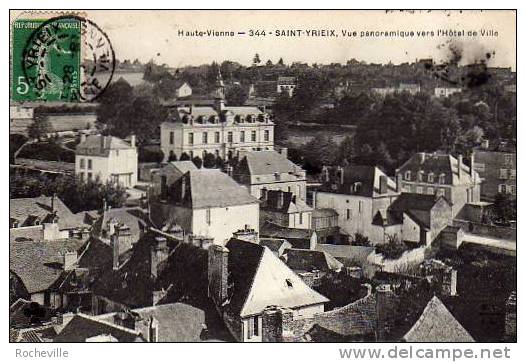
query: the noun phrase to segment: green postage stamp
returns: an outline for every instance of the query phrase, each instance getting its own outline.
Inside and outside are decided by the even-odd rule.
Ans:
[[[30,14],[26,18],[22,15],[11,22],[11,100],[20,102],[29,101],[49,102],[53,101],[64,102],[81,102],[92,101],[101,94],[109,83],[111,76],[102,78],[106,80],[103,85],[97,76],[103,73],[113,73],[115,56],[109,40],[105,33],[95,24],[86,18],[76,15],[63,15],[51,17],[41,16],[37,14]]]

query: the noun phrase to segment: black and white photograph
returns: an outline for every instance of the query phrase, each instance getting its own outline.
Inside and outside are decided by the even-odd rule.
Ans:
[[[56,10],[9,10],[9,342],[16,344],[17,357],[45,357],[18,343],[151,342],[191,343],[196,342],[338,343],[344,347],[333,358],[358,359],[376,343],[429,343],[433,347],[414,358],[436,358],[434,348],[453,348],[457,342],[500,343],[496,348],[469,344],[475,359],[510,358],[505,343],[517,343],[517,10]],[[69,345],[48,350],[58,359]],[[445,361],[469,357],[446,354]]]

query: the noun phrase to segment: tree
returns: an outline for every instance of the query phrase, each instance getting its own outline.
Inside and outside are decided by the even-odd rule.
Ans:
[[[224,165],[224,161],[219,155],[216,159],[216,168],[222,169]]]
[[[366,236],[360,233],[355,233],[351,242],[351,245],[360,246],[371,246],[371,242],[369,238]]]
[[[200,156],[195,156],[192,160],[192,161],[198,169],[200,169],[203,163],[203,161]]]
[[[175,153],[172,151],[170,151],[168,159],[168,162],[172,162],[177,161],[177,157]]]
[[[281,66],[284,65],[284,61],[283,58],[280,57],[280,58],[277,64]]]
[[[190,156],[185,152],[183,152],[180,157],[179,160],[182,161],[186,161],[191,160]]]
[[[354,145],[354,141],[353,137],[348,135],[344,139],[340,144],[338,148],[338,161],[343,163],[346,162],[351,163],[355,155]]]
[[[501,222],[505,223],[511,221],[516,220],[517,214],[517,210],[516,201],[512,199],[511,195],[506,193],[499,192],[495,197],[494,203],[492,208],[493,214],[493,221]]]
[[[226,103],[231,106],[240,106],[244,105],[244,104],[248,98],[248,90],[244,87],[238,84],[236,84],[232,86],[227,88],[225,96],[226,100]]]
[[[35,119],[28,127],[28,135],[31,139],[35,139],[39,141],[48,134],[53,132],[53,128],[47,117],[42,115],[38,115]]]
[[[261,61],[260,57],[258,53],[256,53],[253,59],[253,64],[257,66],[258,65],[262,62]]]
[[[217,164],[217,161],[215,155],[212,153],[206,153],[203,159],[203,167],[208,168],[215,168]]]
[[[377,253],[382,254],[385,259],[396,259],[400,257],[404,252],[408,250],[408,247],[400,240],[396,234],[392,235],[388,235],[388,242],[383,244],[376,245],[375,250]]]
[[[272,61],[269,59],[268,59],[266,63],[267,68],[268,67],[272,67],[273,65]]]

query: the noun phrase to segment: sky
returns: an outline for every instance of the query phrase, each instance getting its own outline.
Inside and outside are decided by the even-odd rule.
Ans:
[[[463,56],[461,62],[465,64],[481,58],[487,53],[494,54],[487,64],[491,66],[516,68],[516,19],[514,11],[437,11],[395,12],[357,10],[349,11],[167,11],[124,11],[88,10],[86,15],[108,34],[114,48],[116,57],[120,60],[137,58],[143,62],[153,59],[157,64],[165,63],[173,67],[204,64],[214,61],[233,60],[245,65],[250,65],[256,52],[265,63],[269,59],[275,63],[282,57],[287,64],[298,61],[302,62],[327,64],[334,62],[344,63],[351,58],[372,63],[395,63],[412,62],[416,59],[432,57],[439,62],[450,58],[449,44],[454,44],[456,49],[461,49]],[[334,29],[339,37],[275,37],[276,29]],[[434,37],[359,37],[362,31],[398,31],[435,31]],[[181,37],[177,35],[178,30],[191,31],[200,30],[235,31],[236,37]],[[478,31],[478,36],[437,36],[438,29],[450,30]],[[250,29],[267,31],[267,36],[254,37],[236,34],[240,32],[248,33]],[[358,37],[342,37],[342,30],[357,31]],[[498,36],[482,36],[480,30],[498,32]]]

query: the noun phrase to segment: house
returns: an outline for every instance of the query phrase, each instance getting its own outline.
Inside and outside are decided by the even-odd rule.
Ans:
[[[181,98],[188,97],[192,95],[192,89],[190,85],[187,82],[178,80],[180,81],[176,81],[175,86],[175,97],[177,98]]]
[[[247,153],[236,166],[233,171],[233,178],[241,184],[246,186],[254,197],[261,198],[263,195],[263,189],[270,190],[280,190],[294,194],[299,199],[306,200],[306,172],[299,166],[287,159],[286,155],[275,151],[260,151]]]
[[[160,192],[159,196],[152,196],[150,203],[150,215],[153,222],[158,228],[162,228],[164,224],[176,223],[187,233],[197,236],[209,237],[216,243],[222,243],[229,239],[236,230],[243,229],[247,224],[258,233],[259,227],[259,201],[255,198],[243,187],[238,184],[229,176],[217,169],[202,169],[188,171],[171,185],[163,184],[167,179],[161,178]]]
[[[303,229],[312,229],[312,213],[313,209],[309,206],[303,200],[298,198],[291,192],[287,192],[280,190],[270,190],[262,189],[261,192],[262,192],[260,208],[260,217],[262,221],[269,221],[284,227]]]
[[[311,229],[304,229],[284,227],[267,220],[261,223],[259,232],[261,237],[266,238],[274,238],[287,240],[293,247],[297,248],[315,250],[317,243],[317,235],[315,231]]]
[[[444,85],[442,86],[438,86],[434,88],[434,96],[438,98],[447,98],[454,94],[463,92],[462,91],[462,87],[457,87]]]
[[[81,142],[76,146],[75,167],[75,174],[83,181],[88,181],[98,179],[102,182],[108,182],[126,187],[134,187],[137,182],[137,175],[138,155],[135,143],[135,136],[132,135],[130,144],[121,139],[112,136],[94,135],[87,136],[82,133]]]
[[[185,303],[170,303],[142,308],[120,311],[94,316],[79,314],[75,315],[56,337],[53,342],[84,342],[102,336],[111,336],[119,342],[199,342],[229,340],[228,333],[221,337],[208,329],[209,321],[205,312],[201,309]],[[226,339],[218,339],[224,337]]]
[[[188,171],[198,170],[193,162],[189,160],[186,161],[173,161],[169,162],[156,172],[152,174],[152,181],[153,185],[151,191],[154,195],[159,195],[161,191],[159,186],[162,184],[171,185]],[[161,181],[162,177],[166,180]]]
[[[442,231],[452,220],[452,208],[448,201],[442,196],[406,193],[402,193],[388,208],[389,219],[396,220],[393,224],[401,224],[401,231],[398,235],[401,240],[418,244],[429,245],[436,240]],[[375,218],[375,222],[381,225],[381,213]]]
[[[10,272],[14,273],[22,283],[26,290],[31,301],[36,302],[43,306],[53,309],[58,309],[67,305],[67,296],[63,288],[63,283],[69,272],[75,268],[78,257],[85,246],[85,242],[76,238],[69,238],[60,240],[38,241],[10,241],[10,247],[9,266]]]
[[[53,340],[53,342],[63,343],[84,342],[144,342],[148,341],[136,330],[102,320],[97,319],[94,317],[86,314],[78,313],[71,318]]]
[[[407,333],[402,337],[402,341],[411,343],[440,342],[455,343],[464,342],[476,342],[472,337],[447,309],[437,296],[433,296],[423,311],[420,317]]]
[[[399,186],[377,167],[371,166],[350,165],[345,167],[324,168],[322,172],[323,176],[322,185],[313,195],[315,209],[333,209],[338,215],[338,224],[341,233],[345,233],[352,238],[357,232],[369,238],[373,244],[386,242],[386,235],[393,233],[389,226],[385,227],[377,225],[373,220],[378,212],[385,213],[389,206],[400,194]]]
[[[24,240],[33,241],[48,241],[53,240],[66,239],[73,235],[82,224],[76,215],[72,213],[69,209],[56,195],[51,196],[41,196],[33,198],[22,198],[10,199],[10,204],[9,211],[10,215],[9,228],[10,230],[9,235],[10,241],[20,241]]]
[[[414,95],[418,94],[421,90],[420,84],[416,83],[399,83],[398,90],[398,92],[407,92],[412,95]]]
[[[335,243],[339,242],[340,238],[340,230],[338,222],[339,216],[336,210],[328,208],[321,208],[317,209],[314,209],[312,213],[312,227],[316,232],[318,236],[318,241],[321,243]]]
[[[297,85],[296,83],[296,79],[297,78],[293,77],[279,76],[277,82],[277,87],[276,91],[278,94],[282,93],[286,93],[291,98]]]
[[[473,150],[474,163],[475,169],[483,180],[480,192],[482,197],[489,200],[493,200],[498,193],[503,193],[508,194],[515,200],[517,192],[517,161],[516,146],[511,142],[504,142],[497,144],[490,145],[489,140],[484,140],[481,145]]]
[[[267,248],[255,243],[239,240],[232,238],[225,246],[214,245],[209,248],[208,285],[209,295],[214,302],[227,327],[237,341],[245,341],[258,342],[262,341],[263,328],[262,313],[268,306],[281,306],[291,310],[295,318],[304,319],[324,311],[324,305],[328,299],[310,288],[272,252]]]
[[[396,177],[401,179],[402,191],[408,193],[425,194],[443,196],[452,204],[452,214],[454,218],[466,203],[476,203],[480,201],[480,189],[481,181],[479,176],[474,167],[474,159],[471,157],[470,167],[464,165],[462,154],[455,158],[449,154],[427,153],[421,152],[414,155],[399,168],[396,171]]]
[[[179,160],[184,153],[191,158],[198,156],[202,159],[208,153],[212,153],[216,157],[227,159],[238,156],[239,152],[259,150],[272,150],[274,146],[274,124],[271,120],[269,114],[262,112],[258,107],[240,106],[225,106],[224,86],[220,74],[214,96],[215,100],[214,106],[194,106],[176,107],[170,114],[167,120],[161,124],[161,149],[165,156],[165,160],[175,157]]]

